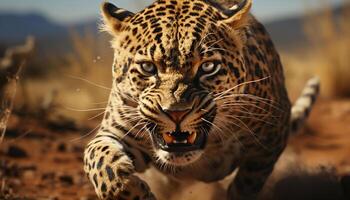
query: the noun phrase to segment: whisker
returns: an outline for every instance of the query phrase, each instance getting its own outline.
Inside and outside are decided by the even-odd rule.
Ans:
[[[122,117],[122,122],[125,124],[129,123],[127,124],[129,124],[133,122],[141,120],[142,118],[138,116],[134,117],[130,118],[129,117],[126,121],[124,117],[124,120]]]
[[[274,123],[267,121],[258,117],[250,116],[234,115],[224,115],[225,117],[230,118],[232,117],[244,119],[252,119],[263,122],[270,125],[275,125]]]
[[[248,109],[242,106],[238,106],[241,108],[239,109],[235,109],[231,111],[234,113],[239,113],[246,114],[254,116],[267,117],[265,116],[278,117],[276,116],[271,115],[271,113],[270,112],[262,113],[254,113],[252,112]],[[223,108],[232,108],[232,104],[231,106],[220,106]]]
[[[216,116],[215,121],[217,120],[221,122],[222,123],[217,123],[219,124],[229,132],[230,135],[233,132],[237,132],[237,130],[233,129],[229,125],[233,123],[231,120],[229,122],[227,117],[226,119],[222,114],[221,114],[220,114]],[[235,139],[238,140],[238,138],[239,137],[235,136]],[[237,126],[235,123],[234,125],[237,127]],[[240,126],[239,128],[241,128]]]
[[[248,109],[244,107],[247,106],[249,106],[260,110],[266,112],[271,112],[267,110],[266,109],[255,104],[251,102],[246,101],[244,104],[243,102],[241,103],[238,102],[237,104],[235,101],[230,102],[232,101],[228,101],[226,102],[225,102],[221,105],[219,106],[222,107],[238,106],[242,107],[240,108],[245,108],[247,111]]]
[[[134,111],[130,110],[131,111],[125,111],[117,113],[122,117],[129,116],[140,116],[139,112]]]
[[[231,117],[231,118],[236,120],[240,123],[242,124],[245,129],[246,130],[247,130],[259,145],[262,145],[260,146],[267,150],[269,150],[265,145],[261,143],[256,135],[244,122],[240,119],[236,117],[232,116]]]
[[[202,120],[210,125],[211,125],[218,130],[220,130],[218,131],[224,134],[224,131],[219,127],[215,124],[209,121],[204,118],[201,118]],[[222,138],[220,134],[215,134],[218,135],[220,140],[221,140],[221,143],[223,143],[224,139]]]
[[[87,137],[94,132],[99,128],[102,126],[100,124],[93,129],[87,133],[82,136],[81,137],[70,140],[69,142],[72,143],[85,138]]]
[[[99,111],[107,109],[105,107],[101,108],[84,109],[78,109],[70,107],[64,106],[65,109],[78,112],[86,112]]]
[[[120,89],[117,90],[119,91],[114,91],[113,89],[111,93],[119,96],[120,94],[120,98],[128,99],[129,100],[135,103],[138,103],[139,101],[139,100],[132,96],[126,95],[122,96],[120,93]]]
[[[198,44],[197,47],[197,48],[201,46],[204,41],[211,35],[216,35],[213,33],[209,33],[205,35]]]
[[[285,112],[285,110],[281,108],[279,104],[274,101],[273,100],[260,97],[250,94],[247,94],[243,97],[248,97],[248,98],[256,100],[256,101],[264,104],[267,105],[271,106],[271,107],[276,109],[282,112]]]
[[[208,46],[206,51],[200,53],[203,54],[207,51],[207,53],[209,49],[209,51],[214,48],[210,48],[212,47],[216,44],[224,40],[222,39],[218,39],[220,40],[212,40],[206,43],[205,45],[210,44],[208,43],[214,42]]]
[[[97,114],[89,118],[88,117],[88,121],[95,119],[101,116],[106,112],[104,111],[102,112]]]
[[[142,122],[144,121],[140,120],[130,129],[129,130],[121,139],[122,140],[126,138],[132,131],[132,130],[136,128],[137,126],[142,125],[148,122]]]
[[[92,85],[106,90],[111,91],[111,88],[109,88],[105,86],[98,84],[86,79],[79,77],[71,75],[64,75],[73,79],[74,79],[83,81]]]
[[[93,105],[106,104],[108,103],[108,101],[104,101],[102,102],[90,103]]]
[[[25,137],[29,134],[32,133],[32,130],[28,130],[26,131],[22,134],[17,137],[16,137],[13,139],[7,141],[6,143],[9,144],[15,143],[17,141]]]
[[[231,53],[229,50],[221,48],[210,48],[212,49],[208,49],[200,53],[202,53],[202,54],[214,51],[221,51]]]
[[[256,83],[267,79],[271,77],[270,76],[266,77],[256,80],[250,81],[249,81],[239,84],[221,93],[214,95],[218,97],[214,98],[214,100],[216,100],[223,95],[228,93],[233,90],[244,85],[250,84],[252,83]]]
[[[238,93],[236,94],[228,94],[222,97],[227,98],[231,98],[238,97],[243,98],[245,97],[249,99],[260,100],[265,102],[269,102],[274,103],[274,100],[261,97],[251,94]],[[240,99],[240,101],[248,101],[246,100]]]
[[[151,123],[150,122],[146,122],[146,123],[135,135],[136,139],[138,136],[138,135],[141,131],[144,132],[143,130],[146,128],[147,130],[147,126]]]
[[[231,136],[233,135],[234,139],[243,147],[244,147],[243,143],[240,142],[242,141],[240,141],[238,136],[236,134],[232,134],[232,132],[236,132],[235,131],[230,129],[229,126],[229,124],[234,123],[230,121],[231,122],[226,122],[227,120],[227,118],[223,117],[220,115],[215,117],[217,118],[216,119],[220,120],[222,123],[219,123],[223,125],[223,129],[224,127],[228,132],[229,133],[227,135]],[[241,127],[235,124],[233,124],[237,127],[241,128]],[[224,121],[226,123],[223,123]]]
[[[219,103],[221,102],[219,101],[228,100],[224,102],[224,103],[231,102],[236,102],[243,101],[245,100],[240,100],[237,101],[235,100],[230,98],[238,97],[244,98],[245,97],[249,99],[255,100],[257,102],[270,106],[275,109],[281,112],[285,112],[285,110],[279,106],[279,104],[274,101],[273,100],[260,97],[250,94],[229,94],[231,95],[227,95],[220,98],[220,99],[216,101]],[[253,102],[251,101],[245,101],[251,103]],[[258,108],[263,109],[262,107],[258,107]],[[227,100],[229,98],[231,99]]]

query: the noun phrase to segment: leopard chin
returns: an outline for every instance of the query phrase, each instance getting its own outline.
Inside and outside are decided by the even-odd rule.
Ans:
[[[198,150],[186,152],[171,152],[165,151],[161,149],[159,149],[155,151],[157,158],[158,156],[158,161],[162,163],[163,164],[179,167],[183,166],[187,166],[194,163],[199,160],[204,152],[204,150]]]

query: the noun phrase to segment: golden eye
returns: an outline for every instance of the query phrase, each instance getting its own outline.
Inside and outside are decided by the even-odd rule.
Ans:
[[[156,72],[156,68],[155,64],[154,64],[150,62],[142,62],[144,63],[140,63],[141,69],[145,72],[151,74],[155,74]]]

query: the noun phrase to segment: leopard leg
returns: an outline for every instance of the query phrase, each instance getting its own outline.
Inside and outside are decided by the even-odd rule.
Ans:
[[[137,150],[128,148],[126,144],[120,141],[112,134],[105,132],[100,132],[88,145],[84,154],[84,169],[88,177],[93,184],[98,197],[105,200],[109,199],[118,200],[128,199],[135,200],[154,200],[155,197],[150,190],[149,185],[133,174],[145,170],[146,164],[141,153]]]
[[[267,154],[260,154],[260,151],[259,155],[254,156],[244,160],[240,165],[238,172],[233,182],[229,185],[228,192],[228,200],[253,200],[257,199],[259,194],[263,187],[267,179],[272,172],[275,164],[280,154],[281,153]]]

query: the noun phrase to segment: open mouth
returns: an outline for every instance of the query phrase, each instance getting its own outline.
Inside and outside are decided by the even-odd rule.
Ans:
[[[204,148],[206,142],[206,138],[205,134],[194,132],[172,131],[174,132],[168,132],[161,135],[159,134],[155,134],[153,135],[155,143],[163,150],[169,152],[186,152],[198,150]]]

